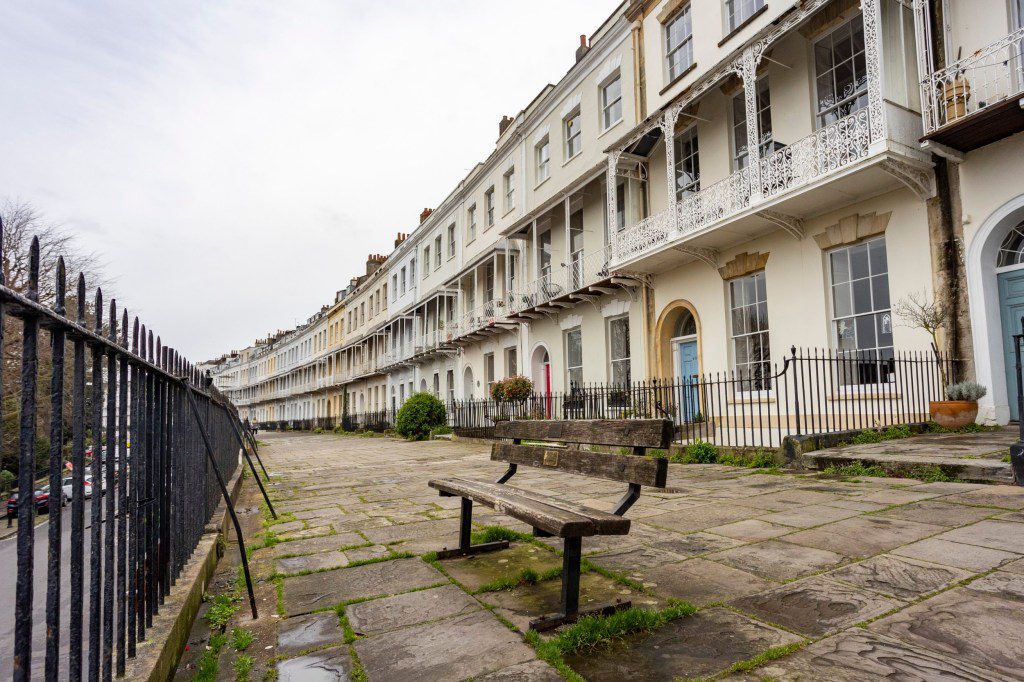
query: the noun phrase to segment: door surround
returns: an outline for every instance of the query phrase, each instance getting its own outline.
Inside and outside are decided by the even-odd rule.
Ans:
[[[655,365],[653,374],[657,377],[671,379],[676,376],[675,349],[675,344],[681,337],[676,337],[676,327],[682,314],[687,311],[693,318],[696,328],[696,333],[686,338],[696,338],[697,344],[698,367],[703,367],[702,337],[702,323],[694,305],[690,301],[683,299],[676,299],[665,306],[659,316],[655,328]]]

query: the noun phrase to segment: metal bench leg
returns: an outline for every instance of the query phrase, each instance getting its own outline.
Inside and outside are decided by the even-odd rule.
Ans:
[[[561,595],[561,615],[565,617],[574,616],[578,613],[579,601],[580,573],[582,537],[565,538],[564,544]]]
[[[579,598],[581,571],[582,537],[564,538],[560,612],[556,614],[544,615],[530,621],[529,628],[539,632],[553,629],[562,625],[572,623],[584,616],[596,615],[603,616],[631,606],[631,602],[618,599],[613,603],[593,606],[580,611],[579,606]]]
[[[451,549],[445,548],[437,552],[437,558],[442,559],[494,551],[509,548],[509,540],[503,540],[475,545],[471,544],[473,501],[469,498],[461,498],[461,511],[458,549]]]

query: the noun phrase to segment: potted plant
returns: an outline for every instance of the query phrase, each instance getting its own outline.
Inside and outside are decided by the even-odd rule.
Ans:
[[[978,400],[988,393],[986,387],[972,381],[966,381],[948,385],[945,390],[947,401],[930,401],[929,410],[932,420],[944,428],[954,430],[963,428],[974,422],[978,413]]]
[[[950,123],[964,117],[967,113],[967,105],[971,95],[971,89],[969,81],[965,78],[963,69],[956,69],[951,80],[942,81],[942,98],[945,116],[944,123]],[[960,58],[960,51],[958,51],[957,62]]]
[[[929,410],[930,418],[942,427],[949,429],[961,429],[976,420],[978,410],[977,401],[987,393],[987,388],[972,381],[952,383],[946,373],[946,364],[940,360],[937,365],[947,401],[929,401]],[[950,308],[943,303],[928,297],[927,292],[913,292],[894,306],[894,313],[905,321],[909,327],[921,329],[928,333],[932,340],[932,347],[938,359],[939,335],[950,319]]]

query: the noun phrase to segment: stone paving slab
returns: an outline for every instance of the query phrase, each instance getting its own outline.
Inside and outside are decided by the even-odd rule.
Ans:
[[[278,663],[277,670],[277,682],[336,682],[349,680],[352,672],[352,662],[347,646],[341,646],[294,658],[284,660]]]
[[[1021,668],[1019,652],[1024,645],[1024,612],[1019,603],[975,591],[960,588],[945,592],[872,624],[868,629],[894,638],[988,670],[1019,678]]]
[[[446,582],[446,578],[440,572],[418,559],[399,559],[284,579],[282,591],[285,612],[287,616],[297,615],[330,607],[342,602],[376,596],[395,594]]]
[[[881,679],[904,680],[908,682],[961,681],[986,681],[1005,680],[1002,676],[996,675],[952,657],[944,656],[933,651],[908,644],[897,639],[854,628],[815,643],[792,655],[756,670],[761,679],[770,679],[788,682],[812,682],[820,680],[840,680],[852,682],[874,682]]]
[[[521,637],[498,622],[491,614],[484,611],[456,617],[442,621],[395,631],[356,641],[354,647],[370,680],[401,680],[405,682],[433,682],[460,681],[533,660],[535,656],[533,649],[522,642]]]
[[[734,663],[751,657],[767,649],[800,641],[800,637],[739,615],[723,608],[713,608],[691,617],[676,620],[650,634],[632,637],[597,650],[589,650],[567,658],[567,663],[590,682],[618,682],[625,680],[658,682],[673,679],[691,679],[721,672]]]
[[[342,641],[344,634],[339,623],[339,617],[335,611],[331,610],[287,619],[281,623],[277,639],[277,650],[281,655],[296,653],[332,644],[336,644]]]
[[[894,608],[902,606],[901,602],[835,581],[823,576],[816,576],[735,600],[732,605],[767,622],[773,623],[807,636],[818,637],[880,615]]]
[[[457,615],[461,615],[481,609],[481,604],[454,585],[445,586],[398,595],[354,604],[346,608],[345,614],[354,632],[359,635],[370,635]]]
[[[828,576],[889,596],[906,600],[911,600],[970,577],[971,573],[964,570],[891,555],[882,555],[830,572]]]
[[[618,653],[595,650],[572,659],[587,679],[670,679],[715,674],[777,645],[824,637],[797,652],[731,679],[1002,679],[1011,675],[1024,627],[1024,491],[1007,487],[883,478],[849,480],[755,473],[735,466],[671,464],[668,489],[645,492],[628,516],[634,520],[628,536],[586,538],[582,550],[595,565],[646,586],[642,592],[591,571],[582,576],[583,605],[626,599],[643,608],[662,608],[674,597],[702,606],[698,613],[616,645]],[[271,471],[275,506],[294,513],[304,526],[282,524],[274,532],[331,534],[298,538],[255,552],[253,563],[262,578],[282,569],[321,571],[282,578],[282,608],[267,656],[276,655],[280,679],[346,679],[357,671],[334,607],[347,601],[346,618],[357,634],[352,646],[369,680],[466,679],[512,682],[559,679],[522,639],[530,619],[558,609],[560,580],[472,595],[419,557],[333,568],[332,563],[380,559],[401,551],[422,554],[458,542],[458,500],[437,497],[425,481],[448,474],[493,481],[505,468],[489,460],[487,445],[455,442],[408,443],[383,439],[268,433],[263,455]],[[519,541],[508,550],[440,563],[470,592],[495,579],[517,575],[526,565],[539,572],[561,565],[557,553]],[[515,479],[518,486],[607,507],[623,494],[620,483],[523,468]],[[530,531],[523,523],[481,508],[474,523]],[[266,581],[258,588],[272,610],[275,585]],[[540,542],[560,552],[561,540],[547,537]]]
[[[719,552],[711,557],[715,560],[749,572],[760,577],[778,581],[787,581],[824,570],[839,565],[845,561],[845,557],[830,551],[803,546],[778,540],[771,540]]]

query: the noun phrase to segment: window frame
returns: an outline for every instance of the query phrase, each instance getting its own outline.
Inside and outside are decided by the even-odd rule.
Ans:
[[[435,254],[434,259],[434,271],[440,269],[443,261],[443,254],[442,235],[439,233],[435,236],[434,243]]]
[[[485,192],[485,231],[494,225],[495,221],[495,202],[494,200],[495,186],[491,185]]]
[[[698,125],[694,123],[673,137],[673,143],[675,151],[674,183],[677,202],[692,194],[695,194],[700,191],[700,154]],[[680,168],[687,159],[692,159],[696,170],[695,179],[690,181],[688,185],[680,188]],[[684,143],[692,143],[694,150],[690,153],[683,154],[680,146]]]
[[[891,286],[889,281],[888,254],[888,244],[883,234],[841,245],[824,252],[826,263],[826,284],[828,291],[829,336],[832,348],[839,358],[846,351],[840,350],[838,327],[837,323],[841,320],[855,320],[860,317],[889,314],[890,334],[893,338],[891,347],[878,345],[878,328],[875,329],[876,343],[872,348],[858,348],[856,323],[853,323],[854,343],[856,347],[853,352],[874,351],[877,355],[881,349],[889,348],[895,356],[895,341]],[[840,316],[836,316],[834,270],[832,255],[841,251],[848,251],[855,247],[881,241],[885,244],[886,267],[885,276],[889,302],[888,308],[875,309],[874,304],[875,290],[869,287],[873,308],[867,313],[856,313],[853,309],[853,293],[852,286],[854,281],[851,268],[850,279],[840,284],[849,284],[851,288],[850,296],[851,314]],[[894,380],[879,380],[875,382],[847,383],[843,376],[839,387],[846,391],[854,391],[873,386],[884,388],[891,386]],[[868,256],[868,277],[857,279],[870,281],[878,275],[871,270],[869,245]],[[849,264],[849,254],[847,260]]]
[[[756,84],[758,91],[756,95],[759,130],[761,137],[758,143],[759,149],[759,161],[771,154],[774,142],[771,115],[771,99],[769,77],[766,73],[757,79]],[[746,92],[742,91],[733,97],[732,118],[730,122],[732,149],[732,165],[733,171],[742,170],[747,165],[739,165],[741,159],[749,166],[749,150],[745,150],[741,156],[739,150],[739,141],[736,134],[739,125],[737,115],[736,102],[740,101],[743,105],[741,109],[743,115],[744,131],[743,145],[747,145],[746,110]],[[763,83],[766,105],[761,107],[761,93]],[[765,137],[764,117],[768,120],[768,138]]]
[[[515,346],[509,346],[504,349],[505,372],[506,378],[516,376],[518,376],[518,348]]]
[[[575,382],[581,386],[583,382],[583,355],[582,330],[580,326],[577,326],[563,331],[563,345],[565,361],[565,391],[568,393],[571,389],[575,380],[573,378],[574,371],[578,373],[579,380]],[[579,338],[579,365],[571,365],[569,338],[573,334],[578,334]]]
[[[835,34],[850,27],[854,22],[859,22],[862,37],[864,33],[863,15],[858,13],[841,24],[819,36],[811,44],[811,54],[812,90],[813,94],[812,111],[815,130],[820,130],[837,121],[868,107],[867,99],[869,87],[866,71],[866,44],[862,44],[862,48],[859,53],[851,52],[849,59],[850,65],[855,65],[857,53],[862,55],[865,68],[864,89],[859,91],[855,89],[853,95],[841,99],[836,98],[834,76],[836,68],[834,56],[834,44],[831,40]],[[830,42],[830,54],[831,64],[828,70],[832,75],[833,97],[837,99],[833,105],[824,109],[820,108],[819,81],[823,74],[819,73],[816,54],[818,45],[827,38]],[[858,101],[862,96],[864,100],[863,105],[842,116],[838,116],[838,111],[845,103]],[[835,119],[825,123],[822,118],[830,112],[835,112]],[[856,81],[856,73],[854,73],[854,84]]]
[[[764,269],[727,280],[728,324],[730,365],[739,385],[739,391],[744,394],[766,392],[770,390],[768,379],[771,375],[770,326],[768,311],[767,281]],[[764,326],[752,331],[737,332],[734,317],[735,311],[742,311],[752,307],[756,310],[763,302],[764,308]],[[755,361],[751,360],[748,352],[747,358],[741,365],[738,360],[737,341],[741,339],[746,340],[755,336],[761,337],[762,357]],[[734,296],[734,285],[742,286],[746,280],[752,280],[754,289],[754,301],[744,299],[738,306]],[[760,379],[756,379],[749,369],[762,366]],[[764,300],[759,299],[758,279],[763,282]],[[757,320],[760,324],[760,314]]]
[[[681,77],[694,64],[693,47],[693,35],[692,4],[688,2],[676,10],[676,12],[663,24],[664,40],[663,44],[665,52],[664,57],[666,83],[670,83]],[[689,31],[686,37],[674,49],[671,45],[670,41],[671,35],[671,29],[677,21],[681,21],[685,17],[689,22]],[[685,50],[688,54],[688,58],[685,64],[679,64],[677,72],[673,73],[673,56]]]
[[[477,228],[476,217],[477,206],[475,202],[467,208],[467,243],[471,243],[475,241]]]
[[[425,264],[422,273],[422,278],[425,279],[429,276],[431,259],[430,261],[431,247],[429,244],[423,247],[423,259]]]
[[[546,135],[534,146],[535,158],[536,186],[541,185],[551,177],[551,170],[550,137]]]
[[[581,106],[577,105],[567,116],[562,119],[563,145],[564,164],[582,153],[583,148],[582,131],[582,115]],[[573,133],[570,127],[575,120],[577,131]],[[572,150],[575,144],[575,151]]]
[[[448,244],[448,260],[453,259],[457,253],[457,244],[456,223],[452,222],[447,228]]]
[[[735,31],[759,12],[765,4],[765,0],[725,0],[723,8],[723,16],[725,20],[725,27],[728,35]],[[746,5],[750,3],[751,7],[750,12],[744,16],[739,13],[731,13],[730,8],[738,4]]]
[[[622,80],[621,72],[617,71],[605,79],[599,87],[599,106],[601,127],[602,133],[610,129],[622,121],[624,116],[623,107]],[[617,98],[609,102],[606,97],[609,87],[618,82],[618,94]],[[609,120],[609,113],[617,104],[617,118],[614,120]]]
[[[609,385],[614,386],[627,387],[631,384],[632,360],[632,345],[630,339],[631,326],[628,313],[605,318],[606,341],[608,353],[606,370]],[[625,345],[628,352],[626,356],[617,358],[613,357],[612,352],[613,346],[612,342],[613,326],[619,323],[625,323]],[[615,382],[615,371],[616,365],[625,364],[626,382],[619,384]]]
[[[505,215],[516,208],[515,168],[514,166],[503,173],[502,177],[503,185],[504,203],[503,208]]]

